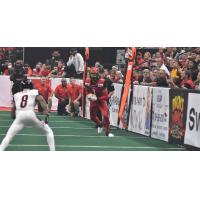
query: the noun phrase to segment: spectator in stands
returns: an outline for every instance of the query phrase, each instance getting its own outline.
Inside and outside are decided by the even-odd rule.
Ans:
[[[152,54],[152,60],[156,60],[156,54],[154,54],[156,53]]]
[[[79,79],[83,79],[84,65],[84,61],[82,55],[79,53],[78,53],[76,48],[72,48],[70,52],[69,62],[68,60],[67,65],[65,68],[65,71],[68,78],[73,77],[75,74],[75,77],[78,77]]]
[[[156,62],[157,60],[157,59],[161,58],[161,54],[158,50],[158,52],[156,52]]]
[[[142,83],[142,85],[152,86],[167,87],[168,87],[168,84],[166,78],[167,75],[165,71],[161,69],[159,71],[158,79],[157,77],[152,83]]]
[[[123,83],[124,79],[124,77],[122,75],[121,71],[117,71],[116,73],[116,77],[117,79],[116,83]]]
[[[36,88],[41,94],[45,100],[48,105],[49,114],[50,114],[52,103],[52,97],[54,93],[50,85],[46,83],[46,77],[42,76],[41,79],[41,83],[40,83],[35,86],[35,90]],[[43,109],[40,103],[38,103],[38,111],[41,116],[43,113]],[[49,95],[50,93],[50,97]]]
[[[40,76],[48,77],[48,76],[50,72],[50,65],[43,64],[43,69],[42,69],[40,74],[42,75]]]
[[[13,81],[13,86],[12,91],[13,95],[21,91],[21,87],[20,85],[22,81],[27,79],[26,72],[26,70],[22,68],[22,65],[20,60],[17,60],[15,66],[12,71],[12,72],[10,76],[10,80]]]
[[[147,51],[144,55],[144,61],[148,62],[151,58],[151,54],[148,52]]]
[[[197,64],[197,66],[200,61],[200,54],[197,54],[197,55],[195,60]]]
[[[153,64],[157,62],[156,61],[151,59],[150,59],[148,63],[149,67],[149,70],[151,71],[155,70],[153,69],[158,67]]]
[[[33,72],[28,63],[27,63],[25,64],[24,65],[24,69],[26,70],[27,74],[27,76],[32,76]]]
[[[109,79],[113,82],[116,82],[117,80],[116,76],[115,78],[116,72],[115,70],[110,70],[110,75]]]
[[[13,53],[11,49],[8,50],[8,55],[6,57],[7,60],[12,63],[13,61]]]
[[[200,90],[200,73],[199,71],[197,78],[197,79],[194,84],[195,84],[195,88],[196,90]]]
[[[69,93],[71,89],[71,85],[67,84],[67,82],[65,78],[62,78],[61,80],[61,84],[57,86],[54,93],[56,98],[60,99],[59,100],[58,102],[58,106],[57,111],[58,111],[58,115],[62,115],[64,114],[68,115],[68,113],[65,108],[69,103]]]
[[[195,60],[196,60],[196,57],[198,53],[196,50],[193,50],[191,56],[192,59]]]
[[[97,61],[95,64],[95,67],[98,68],[101,64],[101,63]]]
[[[136,70],[134,68],[132,74],[133,72],[133,82],[136,81],[138,81],[138,74]]]
[[[109,70],[108,69],[104,69],[105,77],[108,78],[110,77],[109,72]]]
[[[41,70],[41,65],[37,63],[36,66],[37,67],[33,69],[33,73],[32,76],[39,77],[41,76],[41,72],[40,74]]]
[[[189,89],[194,89],[195,87],[194,83],[193,82],[190,77],[191,77],[191,72],[188,70],[183,70],[181,73],[181,78],[182,80],[179,85],[176,85],[171,78],[170,80],[169,78],[168,83],[170,83],[172,87],[178,88]]]
[[[47,67],[47,69],[51,70],[50,60],[48,59],[47,58],[45,63]]]
[[[120,70],[123,77],[125,74],[125,65],[120,65]]]
[[[171,47],[165,47],[167,48],[167,52],[165,54],[165,58],[170,57],[168,58],[173,58],[173,52]]]
[[[166,64],[166,57],[164,52],[164,48],[163,47],[159,47],[159,51],[161,55],[162,60],[163,58],[164,64]]]
[[[58,63],[58,77],[60,78],[64,77],[65,74],[64,71],[63,63],[60,61]]]
[[[13,61],[16,62],[16,60],[22,60],[23,56],[23,48],[18,48],[14,51],[13,56]]]
[[[170,74],[167,68],[164,64],[163,59],[159,58],[157,58],[157,67],[160,69],[166,70],[165,71],[168,75],[169,77]],[[160,53],[160,52],[159,51],[159,53]]]
[[[150,76],[150,71],[148,69],[144,69],[143,72],[143,79],[139,78],[138,80],[139,84],[143,85],[145,83],[151,83],[153,81],[151,77]]]
[[[70,83],[72,87],[70,88],[69,99],[69,105],[72,118],[73,117],[77,117],[78,115],[78,110],[80,106],[81,108],[82,104],[82,87],[80,85],[76,84],[76,80],[72,77],[70,79]]]
[[[140,52],[135,53],[137,54],[137,63],[140,64],[144,62],[144,59],[142,59],[142,53]],[[139,65],[140,69],[142,65]]]
[[[158,78],[159,73],[159,69],[157,68],[156,67],[153,71],[153,77],[152,75],[153,81],[154,83],[154,80]]]
[[[141,70],[148,69],[150,69],[148,63],[149,62],[144,62],[142,65]]]
[[[54,68],[54,66],[57,66],[59,61],[61,61],[63,64],[63,61],[60,57],[60,55],[58,51],[54,51],[52,55],[52,57],[50,61],[51,69],[52,71]]]
[[[190,58],[189,57],[189,61],[187,69],[191,72],[191,76],[193,83],[197,78],[198,72],[198,68],[196,64],[196,61],[194,59]]]
[[[58,66],[54,66],[54,70],[53,70],[49,73],[48,78],[58,78],[59,77],[58,72]]]
[[[180,75],[182,71],[181,67],[176,59],[171,59],[170,64],[171,69],[172,67],[171,76],[172,80],[175,81],[175,79],[179,79]]]
[[[182,47],[177,47],[176,55],[175,55],[174,59],[181,61],[182,61],[183,57],[183,52],[184,54],[185,50],[184,51]]]
[[[118,69],[115,65],[113,67],[112,65],[112,70],[116,71],[114,72],[118,71]]]
[[[190,58],[191,58],[191,52],[187,52],[187,57]]]
[[[197,66],[199,71],[200,71],[200,62]]]
[[[8,69],[5,70],[4,75],[10,75],[12,73],[13,69],[12,63],[10,61],[8,64]]]
[[[183,54],[181,62],[182,67],[183,66],[185,66],[185,63],[187,59],[187,54],[185,54],[187,53]]]

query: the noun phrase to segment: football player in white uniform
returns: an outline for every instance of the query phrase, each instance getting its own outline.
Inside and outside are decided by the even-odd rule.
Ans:
[[[5,150],[16,134],[20,132],[24,127],[29,126],[41,131],[47,136],[47,140],[50,150],[51,151],[55,151],[55,145],[53,132],[49,126],[48,127],[49,116],[46,103],[42,96],[39,92],[38,90],[33,90],[34,86],[31,80],[26,80],[22,81],[21,86],[22,91],[15,94],[14,97],[14,103],[12,108],[11,117],[11,118],[15,119],[8,131],[0,146],[0,151],[1,151]],[[34,108],[36,104],[36,101],[40,102],[41,105],[44,110],[46,115],[45,120],[45,122],[39,119],[36,115],[34,111]]]

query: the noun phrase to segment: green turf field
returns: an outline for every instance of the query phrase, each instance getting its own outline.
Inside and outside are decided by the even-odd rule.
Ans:
[[[110,138],[105,136],[105,128],[102,133],[98,134],[96,129],[90,128],[95,125],[92,121],[78,117],[77,118],[73,118],[69,116],[57,116],[57,113],[51,113],[49,124],[54,133],[55,139],[56,151],[182,151],[186,150],[186,149],[161,141],[150,138],[134,133],[121,130],[117,130],[115,127],[111,127],[110,132],[116,136],[114,138]],[[26,127],[21,131],[17,134],[6,150],[9,151],[48,151],[49,149],[47,142],[46,137],[43,133],[30,127]],[[6,135],[8,129],[13,121],[10,117],[11,111],[0,111],[0,143]],[[44,115],[39,117],[44,120]]]

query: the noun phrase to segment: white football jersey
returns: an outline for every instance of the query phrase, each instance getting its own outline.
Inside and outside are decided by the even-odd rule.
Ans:
[[[32,90],[30,90],[19,92],[14,95],[14,99],[16,108],[16,114],[21,111],[23,111],[32,110],[34,113],[34,109],[36,105],[36,96],[39,95],[39,91],[34,89]]]

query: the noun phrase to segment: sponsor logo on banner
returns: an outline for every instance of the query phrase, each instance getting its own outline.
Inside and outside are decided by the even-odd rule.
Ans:
[[[110,105],[109,109],[110,117],[110,125],[117,127],[118,116],[120,103],[121,93],[122,88],[122,84],[120,84],[114,83],[114,87],[115,89],[113,94],[109,100]]]
[[[133,96],[133,100],[131,106],[129,121],[129,125],[128,130],[139,133],[145,135],[149,136],[150,134],[150,125],[151,107],[151,102],[152,92],[152,88],[150,87],[136,86],[135,84],[134,89]]]
[[[162,88],[162,91],[160,88],[154,87],[153,90],[153,94],[152,113],[152,122],[151,133],[151,137],[154,138],[166,141],[168,141],[169,127],[169,88]]]
[[[188,92],[183,90],[171,89],[170,92],[170,104],[171,102],[170,109],[170,114],[169,133],[169,142],[174,144],[183,145],[185,133],[186,121],[186,116],[188,97]]]
[[[200,104],[199,106],[200,98],[200,94],[190,93],[189,92],[188,101],[187,119],[186,122],[186,130],[184,144],[186,144],[200,148]]]

